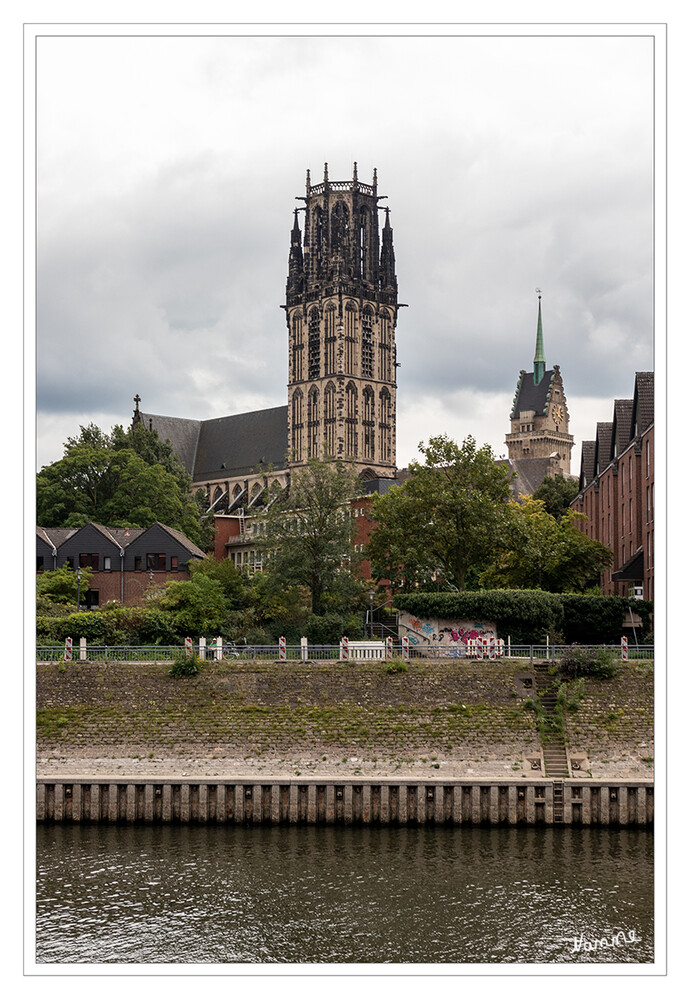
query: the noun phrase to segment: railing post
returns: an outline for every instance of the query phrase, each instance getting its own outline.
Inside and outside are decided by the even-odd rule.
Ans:
[[[308,641],[306,637],[302,637],[300,642],[301,648],[301,661],[306,662],[308,659]]]
[[[87,642],[86,638],[82,636],[80,639],[80,653],[79,655],[80,661],[85,661],[87,658]]]
[[[385,656],[387,660],[393,659],[393,641],[391,636],[386,636],[386,645]]]
[[[402,639],[402,656],[405,661],[409,661],[410,655],[410,651],[409,647],[410,643],[409,636],[404,636]]]
[[[199,651],[198,656],[201,661],[205,661],[206,657],[206,638],[203,636],[199,638]]]
[[[286,637],[279,637],[279,661],[286,661],[287,657],[286,648]]]
[[[72,661],[72,638],[67,636],[65,643],[64,659],[67,663]]]
[[[191,657],[193,652],[192,645],[192,641],[191,637],[185,637],[185,652],[187,657]]]
[[[341,661],[348,660],[349,656],[349,643],[347,637],[343,636],[340,642],[340,657]]]

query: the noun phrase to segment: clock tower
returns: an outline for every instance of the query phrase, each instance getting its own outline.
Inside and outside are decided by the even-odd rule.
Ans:
[[[538,292],[539,299],[536,346],[532,372],[521,370],[510,415],[511,431],[506,436],[509,460],[519,462],[548,459],[546,474],[553,477],[557,474],[569,475],[571,454],[574,439],[569,432],[569,415],[559,365],[547,370],[544,352],[542,321],[541,292]]]

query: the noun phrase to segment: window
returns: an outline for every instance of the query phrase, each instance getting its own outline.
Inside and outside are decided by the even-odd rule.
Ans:
[[[363,443],[364,447],[363,452],[365,458],[374,458],[374,415],[375,399],[373,390],[369,385],[364,389],[363,396]]]
[[[333,305],[329,305],[325,314],[325,368],[324,375],[336,374],[336,310]]]
[[[326,446],[329,457],[335,456],[336,444],[336,394],[335,385],[329,381],[324,393],[324,417]]]
[[[178,569],[178,556],[172,555],[170,558],[170,566],[171,570],[175,570]]]
[[[372,324],[373,314],[371,308],[367,306],[364,310],[362,318],[362,347],[361,370],[362,377],[367,378],[373,378],[374,357],[373,336]]]
[[[292,411],[291,442],[293,457],[295,461],[301,461],[302,457],[302,439],[303,417],[303,397],[301,391],[297,389],[292,398]]]
[[[346,454],[350,457],[356,457],[358,452],[357,443],[357,389],[351,381],[347,386],[346,391]]]
[[[79,568],[85,568],[89,567],[97,570],[99,565],[99,555],[96,553],[79,553]]]
[[[104,556],[103,565],[104,570],[106,571],[110,571],[111,569],[111,557],[109,556]]]
[[[85,602],[87,609],[99,606],[99,591],[95,589],[87,589],[85,596]]]
[[[632,520],[633,522],[633,502],[630,498],[629,505],[629,533],[633,534],[632,533],[633,525]]]
[[[140,556],[135,556],[134,559],[134,570],[139,572],[142,568],[142,557]]]
[[[309,315],[308,348],[308,379],[319,379],[321,367],[320,342],[320,319],[318,309],[314,308]]]
[[[164,570],[166,567],[166,557],[164,553],[147,553],[146,558],[146,564],[147,570]]]
[[[354,351],[357,317],[357,311],[356,306],[349,301],[345,308],[345,372],[350,374],[354,373]]]
[[[319,418],[319,393],[314,385],[309,392],[307,411],[307,449],[308,457],[314,457],[318,456]]]

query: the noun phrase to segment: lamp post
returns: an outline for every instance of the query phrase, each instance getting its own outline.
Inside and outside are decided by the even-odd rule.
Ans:
[[[374,591],[373,587],[370,587],[369,592],[370,608],[370,612],[369,616],[370,620],[370,638],[374,639],[373,638],[373,611]]]
[[[80,599],[81,577],[82,573],[81,572],[81,567],[77,567],[77,612],[80,608]]]

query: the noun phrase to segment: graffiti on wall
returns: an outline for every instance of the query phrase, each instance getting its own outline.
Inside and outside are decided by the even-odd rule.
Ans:
[[[421,619],[401,611],[399,621],[409,638],[411,644],[416,645],[435,643],[443,645],[465,644],[469,641],[481,638],[498,638],[496,626],[493,622],[473,621],[452,621],[436,619]]]

